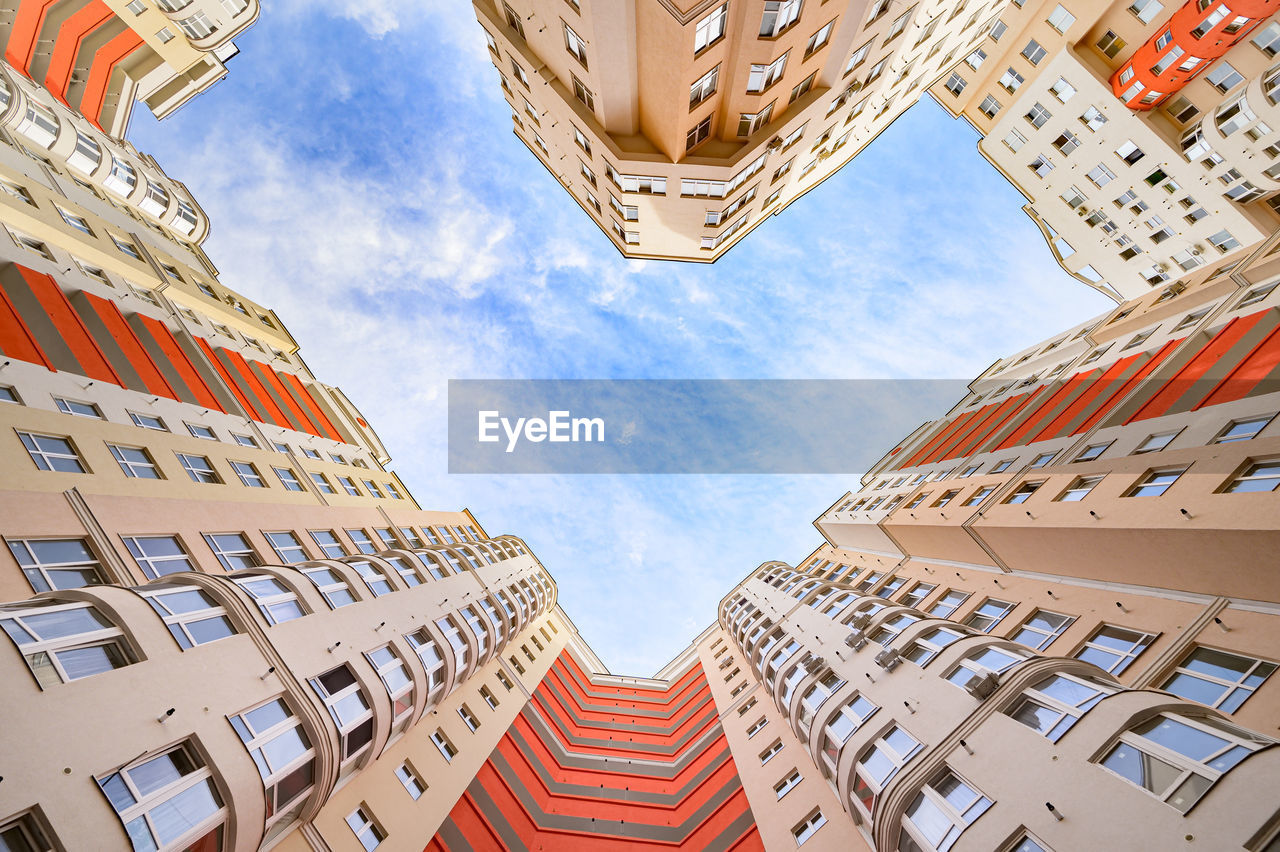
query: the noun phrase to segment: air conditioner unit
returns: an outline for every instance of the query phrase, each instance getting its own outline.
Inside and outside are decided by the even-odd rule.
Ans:
[[[816,674],[828,667],[827,661],[822,656],[814,654],[810,654],[806,659],[804,667],[812,674]]]
[[[1199,244],[1196,244],[1191,247],[1190,251],[1193,256],[1198,256],[1202,255],[1205,249],[1203,245]]]
[[[982,675],[972,678],[965,687],[966,691],[979,700],[983,700],[991,695],[999,685],[999,680],[997,675],[992,672],[987,672]]]
[[[877,654],[874,659],[875,663],[888,671],[892,671],[901,662],[901,653],[896,649],[888,648]]]
[[[857,630],[863,630],[870,624],[871,616],[866,613],[861,613],[852,619],[850,626]]]
[[[861,630],[854,629],[845,640],[845,644],[855,650],[859,650],[867,644],[867,639],[865,633]]]
[[[773,151],[780,150],[783,146],[783,141],[781,137],[776,136],[768,142],[766,146],[768,150]]]

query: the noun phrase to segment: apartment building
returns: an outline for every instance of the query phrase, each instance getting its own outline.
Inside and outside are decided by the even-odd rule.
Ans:
[[[98,130],[119,139],[125,135],[134,101],[141,101],[159,118],[165,117],[227,75],[225,63],[239,51],[231,40],[256,20],[260,11],[257,0],[6,0],[0,4],[0,42],[5,62],[48,91],[51,98],[75,111]]]
[[[1029,201],[1024,208],[1041,230],[1062,268],[1121,302],[1206,266],[1243,257],[1280,226],[1273,202],[1280,187],[1279,66],[1275,58],[1280,31],[1276,3],[1159,2],[1067,3],[1010,4],[983,43],[930,93],[950,112],[967,120],[982,136],[977,148]]]
[[[924,0],[918,3],[755,0],[678,3],[656,0],[621,5],[577,0],[476,0],[474,7],[513,116],[513,131],[626,257],[713,262],[752,229],[837,171],[984,39],[1009,0]]]

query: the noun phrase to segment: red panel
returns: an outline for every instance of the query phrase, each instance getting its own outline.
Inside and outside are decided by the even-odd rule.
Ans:
[[[1021,424],[1000,443],[995,449],[999,450],[1020,444],[1024,436],[1037,426],[1039,422],[1049,415],[1059,402],[1069,396],[1090,375],[1095,372],[1091,370],[1084,373],[1076,373],[1065,383],[1033,408],[1030,407]]]
[[[144,44],[143,39],[131,29],[126,30],[103,45],[95,54],[80,102],[78,106],[78,111],[101,130],[100,120],[112,74],[118,64]]]
[[[1254,314],[1233,319],[1210,340],[1191,361],[1186,364],[1170,379],[1162,384],[1162,388],[1127,420],[1126,424],[1163,415],[1192,387],[1194,382],[1203,377],[1214,364],[1254,327],[1267,311],[1262,311]]]
[[[23,0],[19,4],[5,52],[5,60],[11,65],[26,73],[29,64],[34,55],[37,42],[47,13],[60,0]]]
[[[1073,400],[1051,421],[1025,442],[1029,444],[1056,437],[1102,393],[1118,380],[1129,367],[1142,357],[1141,353],[1119,359],[1111,365],[1082,392]]]
[[[242,390],[226,367],[203,338],[196,338],[198,343],[217,372],[222,379],[226,387],[230,389],[234,396],[251,418],[260,422],[266,422],[262,415]]]
[[[201,405],[212,410],[226,412],[217,398],[174,337],[171,331],[163,322],[138,313],[138,315],[156,343],[182,378],[188,389]]]
[[[961,430],[941,453],[937,461],[958,457],[964,454],[961,449],[986,425],[992,422],[1003,404],[991,403],[979,409],[976,416],[967,428]]]
[[[262,384],[267,385],[270,389],[275,391],[275,397],[281,400],[292,415],[292,419],[298,423],[301,430],[320,437],[325,437],[286,390],[274,370],[268,366],[256,361],[248,361],[248,365]]]
[[[88,4],[67,18],[59,29],[45,79],[45,87],[65,104],[65,96],[71,80],[71,76],[84,39],[114,18],[114,13],[100,0],[91,0]]]
[[[1172,354],[1185,338],[1166,342],[1141,369],[1114,391],[1110,398],[1072,432],[1073,436],[1080,434],[1090,429],[1126,398],[1133,389],[1148,378],[1167,357]]]
[[[988,418],[976,428],[970,431],[960,446],[956,455],[961,456],[969,455],[975,448],[979,446],[1007,420],[1010,410],[1019,407],[1026,394],[1011,397],[999,404]]]
[[[114,302],[85,292],[85,296],[94,310],[143,382],[149,392],[176,400],[179,398],[174,390],[168,383],[137,338]]]
[[[901,462],[899,469],[913,466],[930,452],[942,441],[944,436],[955,424],[955,420],[948,422],[944,421],[937,424],[933,436],[909,458]]]
[[[33,363],[41,364],[51,371],[55,369],[42,350],[3,289],[0,287],[0,351],[6,356]]]
[[[287,373],[277,373],[278,377],[292,390],[295,401],[300,402],[310,414],[312,421],[323,429],[327,437],[340,442],[346,442],[322,409],[315,402],[300,381],[295,375]]]
[[[1280,364],[1280,326],[1270,332],[1211,392],[1206,398],[1195,406],[1196,409],[1237,400],[1246,396]]]
[[[1050,385],[1042,385],[1033,392],[1015,398],[1021,401],[997,423],[994,423],[981,440],[972,450],[976,452],[985,452],[987,448],[985,446],[986,442],[995,438],[1011,423],[1015,422],[1022,413],[1034,405],[1037,399],[1048,392]]]
[[[268,419],[265,421],[289,430],[294,428],[285,415],[280,409],[262,383],[250,368],[244,358],[234,351],[220,348],[218,352],[230,362],[234,371],[242,380],[247,391],[252,394],[259,403],[259,410],[264,411]]]
[[[84,375],[97,380],[108,381],[124,387],[124,383],[116,373],[55,280],[51,277],[19,265],[15,265],[28,284],[78,362]]]

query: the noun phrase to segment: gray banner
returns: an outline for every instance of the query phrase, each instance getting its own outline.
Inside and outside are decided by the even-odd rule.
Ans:
[[[966,383],[959,380],[449,380],[449,473],[620,473],[831,474],[862,473],[923,422],[941,417],[967,393]]]

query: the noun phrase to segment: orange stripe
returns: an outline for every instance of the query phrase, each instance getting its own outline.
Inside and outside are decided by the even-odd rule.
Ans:
[[[178,343],[170,329],[160,321],[142,314],[138,314],[157,345],[180,375],[190,392],[204,407],[218,411],[225,412],[217,397]]]
[[[272,368],[257,361],[249,361],[248,364],[260,381],[275,391],[276,398],[281,400],[292,415],[291,421],[297,421],[299,430],[321,437],[325,437],[301,409],[285,388]]]
[[[91,0],[88,4],[65,20],[57,34],[45,81],[45,87],[65,104],[65,97],[83,41],[98,28],[110,22],[115,14],[100,0]]]
[[[176,400],[179,398],[157,367],[133,332],[114,302],[85,292],[85,296],[94,310],[143,382],[149,392]]]
[[[83,374],[93,379],[111,382],[124,387],[124,383],[116,373],[61,289],[52,277],[15,264],[78,362]]]
[[[20,2],[5,52],[5,60],[11,65],[27,74],[29,64],[34,55],[38,39],[47,13],[60,0],[44,0],[40,3],[35,0]]]
[[[1178,346],[1184,338],[1166,342],[1144,366],[1119,387],[1103,405],[1075,429],[1071,434],[1076,435],[1080,434],[1091,428],[1126,398],[1133,388],[1137,386],[1149,376]]]
[[[260,409],[266,413],[267,420],[264,421],[292,431],[296,431],[288,419],[276,404],[258,378],[250,368],[244,358],[237,352],[225,348],[217,351],[230,361],[234,369],[244,382],[248,390],[260,403]]]
[[[1267,311],[1262,311],[1251,315],[1235,318],[1228,323],[1186,364],[1168,381],[1163,383],[1161,389],[1127,420],[1126,424],[1163,415],[1220,359],[1251,329],[1255,326]]]
[[[299,402],[310,412],[312,421],[322,429],[327,437],[340,442],[347,442],[323,411],[311,397],[302,383],[295,375],[288,373],[277,373],[278,377],[283,380],[288,388],[294,391],[293,398]]]
[[[1195,409],[1229,402],[1245,397],[1280,364],[1280,326],[1270,332],[1208,395],[1204,400],[1196,405]]]
[[[1091,370],[1084,373],[1077,373],[1033,409],[1030,409],[1020,425],[993,449],[1001,450],[1018,444],[1025,435],[1035,428],[1038,423],[1051,412],[1060,399],[1069,395],[1080,382],[1084,381],[1086,377],[1096,371]]]
[[[1081,393],[1074,398],[1057,416],[1025,442],[1028,444],[1056,437],[1059,430],[1064,429],[1076,417],[1100,394],[1113,384],[1141,355],[1141,353],[1119,359],[1110,366]]]
[[[4,355],[32,363],[41,364],[50,370],[55,370],[24,321],[4,290],[0,287],[0,350]]]
[[[143,39],[131,29],[127,29],[101,47],[95,54],[80,102],[77,110],[102,131],[101,115],[105,102],[112,74],[119,63],[144,44]]]
[[[229,389],[251,419],[261,422],[265,422],[262,416],[243,392],[228,370],[204,339],[197,337],[196,340],[223,381],[224,385]]]

